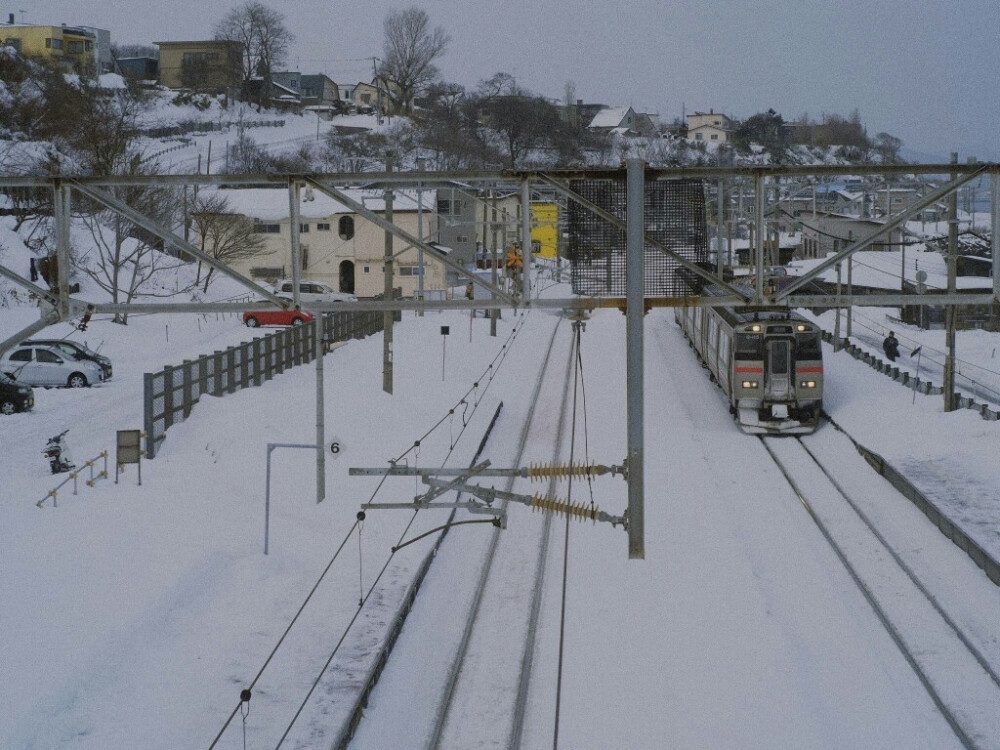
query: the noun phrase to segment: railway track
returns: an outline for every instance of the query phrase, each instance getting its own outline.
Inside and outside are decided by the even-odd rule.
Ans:
[[[533,654],[552,525],[552,515],[537,516],[520,504],[497,501],[509,521],[506,530],[492,529],[487,540],[475,534],[452,533],[444,540],[434,566],[436,572],[421,587],[410,618],[414,648],[407,647],[408,632],[403,632],[369,706],[355,729],[349,747],[389,747],[405,740],[393,734],[393,720],[381,720],[380,710],[390,715],[406,709],[414,718],[406,727],[407,746],[430,748],[519,747],[526,714]],[[484,458],[494,457],[493,465],[523,466],[525,456],[542,457],[555,463],[568,459],[568,429],[571,419],[574,350],[568,324],[560,318],[554,325],[536,377],[518,412],[524,415],[522,423],[505,427],[507,446],[498,447],[503,438],[494,436]],[[421,674],[420,696],[408,696],[406,707],[394,704],[392,684],[407,681],[416,670]],[[428,658],[427,633],[420,633],[421,607],[438,614],[444,607],[455,613],[448,619],[433,616],[433,659]],[[528,494],[539,487],[515,486],[516,478],[501,479],[498,489]],[[486,478],[471,478],[473,483],[488,484]]]
[[[762,444],[877,619],[915,675],[962,747],[972,750],[1000,747],[1000,723],[995,706],[1000,705],[1000,651],[990,634],[996,623],[975,621],[955,600],[955,589],[962,587],[962,580],[943,578],[922,566],[919,553],[924,537],[901,539],[895,530],[883,530],[884,520],[872,510],[871,498],[863,498],[858,487],[847,488],[842,469],[831,468],[816,448],[817,444],[840,454],[830,441],[849,439],[826,430],[827,436],[784,438],[759,436]],[[936,536],[936,530],[927,525],[918,532]],[[976,576],[966,565],[957,574]],[[879,485],[871,494],[887,489]]]

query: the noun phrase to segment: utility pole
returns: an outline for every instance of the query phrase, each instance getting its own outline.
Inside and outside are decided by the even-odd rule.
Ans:
[[[957,407],[955,395],[955,335],[957,312],[957,305],[948,305],[946,309],[946,356],[943,377],[944,412],[954,411]],[[958,199],[957,192],[953,190],[949,198],[947,277],[947,293],[953,296],[956,292],[958,217]],[[951,152],[950,164],[958,164],[958,152]],[[958,176],[951,172],[950,178],[953,182]]]
[[[720,279],[723,274],[723,237],[724,215],[725,211],[724,206],[725,194],[724,179],[720,177],[718,181],[717,232],[716,231],[717,239],[717,272]]]
[[[383,390],[389,394],[393,394],[393,334],[394,312],[387,309],[383,314],[383,339],[384,343],[383,352]],[[391,232],[385,231],[384,283],[384,297],[385,301],[391,301],[393,296],[393,236]],[[384,193],[385,210],[384,215],[387,222],[393,222],[393,190],[387,186]],[[391,174],[393,155],[391,151],[386,153],[386,172]]]
[[[376,90],[376,109],[377,123],[380,127],[382,123],[382,111],[381,90],[377,70],[377,62],[379,58],[373,56],[373,79]]]

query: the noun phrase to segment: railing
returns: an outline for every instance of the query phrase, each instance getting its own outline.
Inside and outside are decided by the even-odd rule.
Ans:
[[[316,358],[315,335],[315,321],[306,324],[287,328],[272,334],[191,360],[186,360],[180,365],[167,366],[159,372],[144,374],[144,431],[146,435],[145,456],[152,460],[171,425],[186,420],[203,394],[220,396],[263,383],[290,368],[311,362]],[[335,312],[324,314],[324,342],[331,343],[363,338],[382,330],[383,312]]]
[[[37,507],[42,508],[47,499],[51,498],[53,507],[57,507],[57,498],[59,490],[69,482],[73,481],[73,494],[78,495],[78,484],[79,472],[84,468],[90,468],[90,478],[85,480],[85,484],[92,487],[99,480],[103,478],[108,478],[107,462],[108,456],[108,452],[104,451],[93,458],[85,462],[81,468],[72,470],[64,480],[54,488],[47,493],[43,498],[36,503]],[[95,463],[103,457],[103,469],[95,475],[94,470]]]

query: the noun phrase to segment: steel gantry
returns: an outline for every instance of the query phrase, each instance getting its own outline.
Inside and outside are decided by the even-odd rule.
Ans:
[[[301,278],[301,251],[298,233],[299,194],[303,186],[326,194],[385,231],[390,236],[420,251],[489,293],[490,299],[372,299],[353,302],[309,304],[312,311],[492,310],[526,308],[585,310],[616,308],[627,314],[627,380],[629,499],[627,518],[630,557],[643,557],[642,379],[642,317],[649,308],[668,306],[775,306],[818,309],[849,308],[855,304],[876,307],[935,305],[947,307],[1000,304],[1000,201],[1000,164],[845,165],[651,168],[637,160],[619,168],[528,170],[394,171],[375,173],[81,176],[0,176],[0,191],[22,188],[51,191],[58,276],[55,289],[46,290],[0,262],[0,275],[34,295],[43,308],[39,320],[0,342],[0,353],[51,324],[94,313],[176,313],[243,312],[249,309],[300,308],[299,284],[293,283],[292,300],[284,299],[180,237],[176,231],[117,198],[110,190],[124,185],[153,187],[188,186],[258,187],[288,190],[293,282]],[[531,266],[531,195],[541,190],[575,203],[607,223],[624,238],[627,274],[625,296],[541,298],[534,292],[530,273],[523,273],[521,288],[511,293],[469,271],[433,245],[422,230],[417,238],[394,223],[390,212],[371,211],[344,191],[350,187],[387,191],[404,187],[423,190],[454,189],[484,196],[484,202],[499,191],[520,197],[520,238],[526,269]],[[807,286],[827,270],[863,250],[922,211],[986,175],[990,176],[993,289],[977,293],[956,293],[951,283],[947,292],[930,297],[899,292],[832,294],[804,293]],[[72,296],[69,287],[72,201],[73,191],[162,239],[173,252],[201,262],[238,282],[260,299],[240,302],[145,302],[111,303]],[[765,288],[767,217],[780,213],[781,196],[769,194],[782,181],[814,188],[818,180],[857,175],[879,179],[931,175],[938,181],[926,196],[890,216],[877,228],[833,254],[780,290]],[[649,236],[640,198],[647,183],[671,180],[699,180],[718,187],[717,255],[715,268],[690,261],[668,244]],[[724,220],[725,185],[739,185],[739,204],[742,212],[744,184],[753,185],[753,289],[735,285],[723,275],[721,226]],[[722,291],[719,295],[652,296],[645,294],[642,278],[646,247],[664,254],[686,271]],[[591,202],[572,188],[575,180],[616,180],[627,187],[628,203],[624,219]],[[322,421],[317,414],[317,445],[323,444]],[[317,473],[322,474],[322,457],[318,457]]]

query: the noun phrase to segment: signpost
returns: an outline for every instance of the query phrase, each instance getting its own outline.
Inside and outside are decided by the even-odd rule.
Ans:
[[[141,448],[141,441],[143,436],[140,430],[117,430],[116,473],[115,483],[118,483],[119,474],[125,464],[133,463],[137,465],[138,475],[138,485],[141,486],[141,457],[143,452]]]
[[[443,345],[442,356],[442,383],[445,379],[445,367],[446,345],[447,337],[450,333],[450,326],[441,326],[441,332]]]

